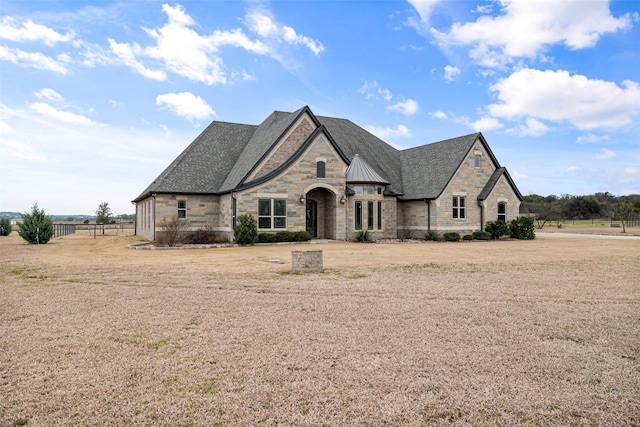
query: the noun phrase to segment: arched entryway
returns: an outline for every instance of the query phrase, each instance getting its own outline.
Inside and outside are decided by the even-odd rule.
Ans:
[[[306,231],[310,233],[313,238],[324,239],[336,239],[336,195],[331,191],[322,187],[317,187],[306,192]]]

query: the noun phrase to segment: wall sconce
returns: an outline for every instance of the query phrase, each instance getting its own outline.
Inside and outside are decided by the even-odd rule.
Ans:
[[[301,194],[299,200],[300,203],[303,204],[305,203],[305,198],[304,194]]]
[[[344,195],[342,195],[340,199],[340,203],[343,204],[345,204],[347,199],[346,200],[346,196]]]

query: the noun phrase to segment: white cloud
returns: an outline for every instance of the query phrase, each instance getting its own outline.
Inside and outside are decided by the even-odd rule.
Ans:
[[[580,171],[581,169],[581,168],[575,165],[570,165],[566,170],[567,173],[574,174]]]
[[[463,119],[461,121],[471,128],[477,132],[483,132],[490,131],[503,128],[504,126],[497,118],[485,116],[475,121],[471,122],[467,120]]]
[[[299,33],[292,27],[278,23],[267,11],[254,9],[248,12],[245,20],[249,29],[264,39],[251,39],[242,29],[216,30],[209,34],[203,34],[196,31],[197,23],[181,5],[172,6],[165,4],[161,7],[169,20],[160,28],[144,28],[145,32],[156,41],[154,45],[141,46],[136,43],[120,43],[110,39],[110,54],[115,56],[116,62],[128,66],[145,77],[157,80],[163,80],[167,78],[165,70],[184,77],[192,81],[209,85],[220,84],[228,84],[229,76],[250,80],[254,78],[244,70],[240,72],[233,71],[229,72],[220,53],[221,48],[228,46],[238,48],[257,55],[267,55],[278,61],[290,70],[295,68],[294,61],[286,55],[283,49],[284,45],[304,46],[317,56],[325,49],[322,43]],[[112,63],[113,60],[94,48],[87,48],[86,64]]]
[[[506,118],[529,117],[557,122],[568,121],[578,128],[585,130],[601,128],[619,128],[632,122],[632,117],[640,114],[640,86],[636,82],[624,81],[621,87],[612,82],[590,79],[582,75],[571,75],[566,71],[542,71],[531,69],[522,69],[497,82],[490,89],[498,93],[497,98],[501,102],[487,106],[488,110],[493,116]]]
[[[66,111],[56,109],[48,104],[41,102],[28,103],[28,107],[42,115],[65,123],[77,125],[99,125],[99,123],[95,122],[86,116]]]
[[[443,68],[445,72],[444,77],[445,81],[450,82],[454,80],[460,75],[461,71],[460,69],[454,66],[448,65]]]
[[[579,144],[594,143],[598,143],[603,142],[611,140],[610,139],[608,135],[596,135],[592,133],[588,133],[587,135],[581,136],[578,137],[576,142]]]
[[[409,129],[404,125],[398,125],[395,129],[389,128],[385,128],[374,126],[369,126],[365,127],[365,129],[380,139],[385,140],[388,138],[401,137],[408,137],[411,135]]]
[[[526,126],[520,126],[519,129],[521,135],[530,136],[541,136],[547,133],[549,129],[546,125],[541,122],[537,120],[529,117],[526,121]]]
[[[446,119],[448,118],[447,114],[441,111],[441,110],[437,110],[433,112],[430,112],[429,114],[430,116],[437,119]]]
[[[408,0],[411,5],[415,8],[418,13],[420,19],[417,21],[411,17],[409,20],[409,24],[417,29],[421,31],[428,28],[432,12],[434,8],[441,0]]]
[[[62,95],[51,89],[47,88],[44,88],[34,94],[40,99],[45,99],[49,101],[58,102],[62,101],[63,99]]]
[[[471,46],[469,56],[482,66],[495,67],[511,62],[515,58],[533,58],[552,45],[561,43],[570,49],[575,50],[594,46],[602,35],[630,27],[633,18],[629,13],[617,19],[610,14],[608,1],[595,1],[569,0],[557,1],[543,0],[535,1],[501,0],[503,14],[496,16],[483,15],[474,22],[454,23],[448,32],[441,32],[432,28],[432,32],[442,47],[455,46]]]
[[[391,106],[387,107],[387,110],[392,111],[396,111],[408,116],[416,114],[419,110],[419,106],[418,102],[412,99],[407,99],[409,100],[398,102]]]
[[[0,60],[8,61],[22,67],[27,67],[50,71],[60,74],[65,75],[67,74],[67,68],[63,64],[56,60],[39,52],[26,52],[20,49],[16,49],[8,48],[4,46],[0,46]]]
[[[115,55],[116,60],[110,62],[122,64],[131,68],[141,75],[147,78],[160,81],[164,81],[167,77],[165,72],[161,70],[152,70],[148,68],[135,58],[136,56],[141,54],[142,50],[137,43],[132,44],[122,43],[118,43],[109,38],[108,40],[111,52]]]
[[[393,97],[392,93],[389,89],[380,87],[377,81],[373,81],[371,82],[365,82],[362,87],[357,90],[359,93],[364,94],[367,100],[380,96],[386,101],[390,101]]]
[[[181,93],[170,93],[159,95],[156,99],[156,105],[162,106],[165,105],[179,117],[183,117],[190,121],[203,120],[216,116],[216,112],[201,98],[189,92],[183,92]]]
[[[608,159],[616,157],[617,155],[618,154],[613,151],[608,149],[604,149],[603,151],[595,156],[596,159]]]
[[[76,34],[72,31],[62,34],[41,24],[37,24],[30,20],[27,20],[20,25],[16,19],[5,15],[0,22],[0,38],[18,42],[31,41],[41,41],[48,46],[52,46],[60,42],[68,42],[72,40]]]

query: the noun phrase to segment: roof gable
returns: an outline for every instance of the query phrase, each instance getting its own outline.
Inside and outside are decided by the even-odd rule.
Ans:
[[[402,173],[404,188],[404,199],[410,200],[419,199],[435,199],[442,193],[477,140],[482,136],[478,133],[468,135],[429,144],[401,151]]]
[[[505,176],[506,180],[513,190],[516,196],[520,201],[524,200],[523,196],[520,193],[505,167],[498,167],[494,172],[488,181],[483,189],[477,197],[477,200],[482,201],[487,199],[495,187],[501,177]]]

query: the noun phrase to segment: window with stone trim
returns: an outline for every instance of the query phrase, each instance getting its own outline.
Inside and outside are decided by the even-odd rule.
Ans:
[[[382,227],[383,223],[382,217],[383,211],[383,205],[382,201],[378,201],[377,204],[377,228],[378,230],[382,230],[384,228]]]
[[[466,219],[466,196],[453,196],[452,203],[452,214],[454,219]]]
[[[186,200],[178,200],[177,203],[177,215],[179,219],[183,219],[186,218],[187,210],[187,204]]]
[[[497,220],[501,220],[505,222],[506,222],[506,202],[499,202],[497,206]]]
[[[326,163],[323,161],[319,161],[316,163],[317,169],[317,178],[325,178],[326,176]]]
[[[286,199],[258,199],[258,229],[286,229],[287,218],[286,215]]]
[[[354,225],[356,230],[361,230],[362,228],[362,220],[363,216],[362,207],[362,201],[355,201],[354,208],[354,213],[355,223]]]

